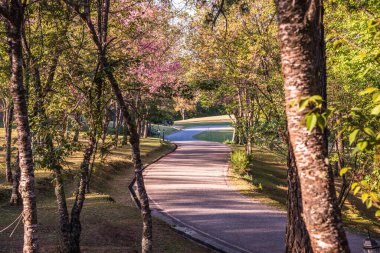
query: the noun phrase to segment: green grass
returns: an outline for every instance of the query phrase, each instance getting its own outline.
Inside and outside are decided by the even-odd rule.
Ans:
[[[81,245],[84,252],[124,252],[140,252],[142,223],[140,214],[129,194],[127,187],[134,174],[133,165],[131,159],[131,151],[129,145],[112,150],[104,163],[96,162],[91,185],[91,194],[87,195],[81,216],[82,228]],[[37,204],[38,210],[39,234],[42,252],[57,252],[58,238],[58,218],[51,173],[46,170],[38,170],[35,172],[36,178]],[[177,233],[166,223],[154,218],[153,223],[154,252],[182,252],[187,253],[198,252],[203,253],[212,251],[183,237]],[[143,163],[148,165],[161,156],[173,150],[174,145],[166,143],[161,144],[158,139],[149,138],[141,140],[141,151]],[[4,228],[14,220],[21,212],[21,206],[9,206],[10,185],[0,184],[0,228]],[[79,152],[72,155],[68,160],[68,164],[65,170],[65,188],[69,211],[72,205],[73,195],[77,181],[78,168],[83,155]],[[13,236],[9,238],[9,231],[0,234],[0,252],[21,252],[23,229],[20,223]],[[4,178],[4,169],[0,167],[1,183]],[[3,142],[3,133],[0,129],[0,146]],[[3,159],[3,151],[0,158]],[[4,161],[0,159],[0,165]]]
[[[222,143],[226,141],[226,140],[230,141],[232,140],[233,132],[232,130],[220,130],[216,131],[205,131],[198,134],[194,136],[193,137],[200,140],[211,141]]]
[[[287,170],[286,161],[284,157],[264,148],[254,148],[253,153],[253,159],[249,167],[249,175],[239,175],[231,169],[230,172],[230,181],[238,190],[250,197],[261,201],[261,202],[276,206],[281,209],[286,211],[287,207]],[[374,236],[380,237],[380,224],[379,219],[374,216],[375,209],[373,208],[368,210],[365,207],[357,197],[350,195],[349,196],[342,211],[345,226],[354,231],[365,234],[368,228]],[[233,149],[244,149],[242,146],[234,146]],[[337,188],[339,188],[339,184],[337,183]],[[337,182],[340,181],[338,177]]]
[[[187,128],[188,127],[198,126],[209,125],[230,125],[233,123],[228,115],[222,115],[220,116],[215,116],[207,117],[195,118],[183,120],[175,121],[174,124],[175,126]]]
[[[154,131],[155,131],[159,130],[162,137],[162,133],[163,131],[165,132],[165,136],[175,133],[179,131],[179,129],[174,127],[168,126],[166,126],[153,124],[151,126],[153,130]]]

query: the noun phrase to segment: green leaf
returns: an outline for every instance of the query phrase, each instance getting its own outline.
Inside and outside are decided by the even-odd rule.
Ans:
[[[380,102],[380,93],[376,92],[377,93],[374,93],[372,97],[373,103],[377,103]]]
[[[355,189],[356,186],[358,186],[358,183],[356,182],[351,185],[351,190]]]
[[[371,199],[377,202],[378,202],[379,198],[378,200],[378,194],[375,192],[370,192]]]
[[[340,175],[341,176],[342,176],[350,170],[351,170],[351,167],[345,167],[341,169],[339,173]]]
[[[355,129],[354,131],[350,133],[349,138],[350,145],[355,141],[356,137],[359,132],[359,129]]]
[[[362,186],[367,187],[369,187],[369,185],[366,180],[363,180],[360,182]]]
[[[369,127],[365,127],[364,130],[364,132],[370,136],[375,137],[376,135],[374,131],[370,128]]]
[[[354,191],[353,194],[355,195],[360,191],[361,187],[359,186],[357,186]]]
[[[374,87],[371,87],[367,88],[359,93],[359,95],[371,94],[372,93],[376,91],[378,91],[378,89]]]
[[[319,115],[321,116],[317,117],[317,121],[319,128],[323,131],[326,125],[326,119],[323,115]]]
[[[366,201],[366,205],[367,209],[368,209],[372,207],[372,203],[373,203],[371,199],[367,199]]]
[[[305,109],[309,102],[309,100],[307,99],[301,99],[299,105],[299,110],[301,111]]]
[[[368,198],[369,198],[369,194],[367,193],[363,193],[361,197],[362,202],[365,203]]]
[[[322,102],[323,100],[321,96],[319,95],[314,95],[310,97],[310,100],[318,102]]]
[[[361,141],[357,143],[357,147],[362,151],[368,146],[368,142],[366,141]]]
[[[371,111],[372,116],[373,115],[377,115],[380,114],[380,105],[375,106]]]
[[[375,213],[376,218],[377,217],[380,217],[380,210],[377,210]]]
[[[317,116],[315,114],[311,114],[307,116],[306,123],[307,129],[310,131],[312,131],[316,125],[317,121]]]

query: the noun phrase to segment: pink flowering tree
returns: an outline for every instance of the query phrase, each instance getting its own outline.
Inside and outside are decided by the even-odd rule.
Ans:
[[[177,88],[180,83],[182,72],[181,64],[179,63],[178,30],[171,20],[171,12],[166,5],[160,5],[153,3],[146,3],[132,4],[127,1],[121,1],[119,8],[121,11],[116,14],[119,33],[117,47],[120,50],[115,51],[115,58],[123,57],[121,66],[118,70],[124,78],[125,90],[125,96],[130,105],[134,110],[137,117],[137,122],[141,129],[140,133],[146,136],[149,121],[159,109],[168,104],[168,100],[171,95],[171,91]]]

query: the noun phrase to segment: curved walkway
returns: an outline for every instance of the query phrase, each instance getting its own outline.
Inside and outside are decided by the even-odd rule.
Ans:
[[[192,136],[206,130],[215,130],[215,127],[194,127],[171,135],[166,138],[178,145],[177,150],[149,167],[146,173],[146,187],[151,200],[151,204],[155,214],[173,225],[178,230],[221,251],[231,253],[249,252],[266,253],[284,252],[284,240],[286,221],[286,213],[248,198],[234,190],[227,182],[228,157],[230,152],[230,147],[219,143],[195,140]],[[352,252],[357,253],[361,252],[362,237],[349,234]]]

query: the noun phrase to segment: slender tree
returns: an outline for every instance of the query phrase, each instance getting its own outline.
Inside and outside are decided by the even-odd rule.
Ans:
[[[143,176],[143,166],[140,154],[140,141],[137,127],[136,126],[135,121],[129,111],[122,94],[119,83],[115,77],[107,56],[107,47],[110,43],[107,41],[108,33],[108,17],[110,9],[110,0],[105,0],[100,4],[98,3],[96,11],[98,16],[97,31],[94,25],[91,16],[91,1],[87,0],[82,2],[76,1],[65,0],[63,1],[77,13],[89,29],[92,39],[98,52],[99,61],[112,88],[120,109],[128,127],[130,134],[129,140],[132,147],[132,151],[137,185],[139,196],[141,203],[141,213],[143,221],[142,244],[142,253],[152,252],[152,222],[151,211],[149,207],[149,199],[145,188]]]
[[[309,107],[301,111],[295,104],[303,98],[317,95],[324,97],[321,77],[324,73],[320,55],[323,50],[322,46],[324,38],[321,34],[323,27],[323,6],[322,1],[314,0],[305,1],[277,0],[279,36],[281,51],[282,68],[284,79],[287,121],[291,147],[294,151],[295,161],[300,181],[302,201],[302,212],[310,238],[313,252],[350,252],[340,216],[340,211],[337,205],[333,182],[328,164],[325,134],[318,127],[310,131],[305,127],[304,116],[313,109]]]
[[[27,1],[13,0],[11,1],[0,1],[0,13],[2,17],[6,19],[7,24],[6,29],[8,39],[10,47],[11,69],[10,91],[13,99],[14,107],[14,113],[18,136],[18,145],[20,161],[20,169],[21,173],[20,180],[20,188],[23,204],[24,241],[23,252],[39,252],[39,242],[37,233],[38,229],[37,218],[37,211],[35,190],[34,181],[34,167],[31,143],[31,139],[28,116],[28,110],[26,98],[26,92],[23,81],[23,70],[22,35],[22,28],[24,20],[24,11]]]

